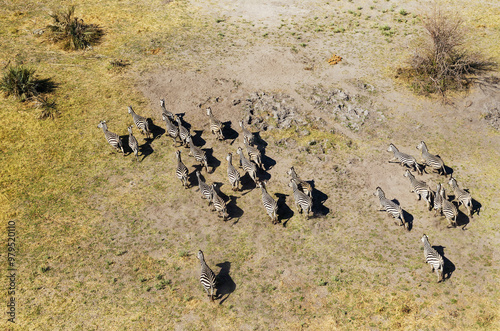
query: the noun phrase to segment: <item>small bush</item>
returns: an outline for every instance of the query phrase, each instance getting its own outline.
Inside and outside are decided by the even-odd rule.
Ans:
[[[435,9],[423,19],[423,26],[427,33],[427,38],[421,41],[408,62],[409,68],[399,68],[398,73],[409,79],[411,86],[419,93],[427,94],[438,93],[444,95],[449,90],[459,90],[469,87],[471,83],[475,82],[480,75],[497,67],[491,60],[486,59],[479,53],[469,51],[465,46],[465,30],[463,26],[463,20],[455,13],[446,12],[439,8]]]
[[[31,68],[24,67],[23,65],[18,65],[9,67],[4,74],[0,83],[0,88],[7,96],[12,95],[14,96],[23,102],[37,94],[37,81],[35,78],[35,70]]]
[[[64,49],[74,49],[72,50],[84,49],[99,42],[103,34],[103,30],[98,25],[92,24],[85,24],[83,20],[74,16],[75,7],[72,6],[65,12],[60,11],[50,14],[53,20],[53,24],[47,26],[48,30],[49,30],[48,37],[53,43],[61,44]]]
[[[38,109],[40,109],[40,112],[38,116],[39,119],[52,119],[56,118],[59,113],[56,107],[56,102],[52,99],[49,98],[45,96],[37,96],[36,98],[36,102],[35,104]]]

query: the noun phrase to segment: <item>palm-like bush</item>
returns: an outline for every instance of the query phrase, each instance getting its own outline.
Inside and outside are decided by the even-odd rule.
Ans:
[[[62,44],[64,49],[71,49],[75,50],[80,49],[84,49],[98,42],[101,38],[103,34],[103,30],[98,25],[92,24],[85,24],[83,20],[74,16],[75,7],[71,6],[65,13],[61,11],[50,14],[53,20],[53,24],[47,26],[50,32],[48,37],[52,42]]]
[[[37,88],[38,82],[35,78],[35,70],[31,68],[27,68],[22,65],[9,67],[4,73],[2,78],[0,82],[0,88],[7,96],[12,95],[16,97],[22,101],[26,100],[37,94]]]

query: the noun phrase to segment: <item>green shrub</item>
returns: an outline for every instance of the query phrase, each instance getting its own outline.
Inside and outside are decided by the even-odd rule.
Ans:
[[[47,26],[48,30],[49,30],[48,37],[53,43],[61,44],[64,49],[74,49],[72,50],[84,49],[99,42],[104,33],[102,29],[97,25],[93,24],[85,24],[83,20],[74,16],[75,7],[72,6],[65,12],[60,11],[50,14],[53,20],[53,24]]]
[[[37,81],[35,78],[35,70],[31,68],[24,67],[23,65],[19,65],[15,66],[12,66],[7,69],[2,78],[0,84],[0,88],[7,96],[12,95],[22,101],[25,101],[30,98],[37,94]]]

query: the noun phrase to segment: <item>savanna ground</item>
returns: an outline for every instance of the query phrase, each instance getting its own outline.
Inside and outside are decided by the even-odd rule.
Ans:
[[[116,1],[88,1],[77,6],[75,15],[105,28],[104,39],[90,50],[67,52],[47,42],[43,35],[32,33],[50,23],[49,11],[70,6],[70,2],[4,2],[0,9],[0,65],[22,62],[35,68],[40,78],[49,78],[57,85],[52,94],[60,115],[53,120],[38,120],[35,108],[12,98],[1,98],[1,215],[4,230],[9,220],[16,220],[16,325],[8,323],[5,313],[0,324],[16,330],[277,329],[500,329],[498,302],[500,154],[500,134],[488,122],[487,112],[499,106],[498,90],[490,86],[476,87],[465,93],[449,95],[447,105],[437,98],[416,96],[395,74],[422,33],[420,16],[428,8],[419,1],[356,1]],[[128,104],[162,128],[159,99],[165,98],[168,110],[181,114],[209,155],[213,173],[201,172],[208,182],[219,182],[232,219],[225,222],[210,211],[196,190],[196,178],[191,174],[192,188],[184,190],[174,173],[176,163],[171,139],[159,134],[149,143],[135,130],[144,153],[140,163],[112,151],[97,124],[106,119],[110,130],[125,136],[132,120],[127,111]],[[462,205],[459,221],[469,230],[447,229],[447,221],[425,210],[425,203],[416,199],[400,165],[387,163],[392,154],[386,152],[389,142],[420,159],[416,145],[424,139],[432,152],[440,155],[461,186],[469,189],[481,211],[469,220]],[[265,148],[267,189],[279,202],[283,223],[273,227],[261,204],[261,194],[245,176],[243,192],[232,192],[226,178],[226,154],[242,144],[238,120],[251,119],[250,130],[259,132],[260,146]],[[500,61],[500,5],[496,2],[442,1],[444,7],[459,10],[465,19],[470,46]],[[315,217],[308,220],[296,211],[285,171],[293,165],[301,177],[315,183]],[[389,198],[397,198],[414,223],[410,233],[397,226],[389,216],[379,211],[374,187],[381,186]],[[424,232],[445,256],[448,278],[439,285],[424,260],[420,238]],[[210,303],[198,281],[199,263],[195,253],[200,249],[221,281],[219,300]],[[219,143],[209,131],[205,107],[210,105],[217,117],[230,124],[231,139]],[[445,177],[427,173],[423,178],[435,184],[446,182]],[[196,164],[186,149],[179,147],[191,172]],[[7,280],[3,280],[0,302],[7,303]],[[335,66],[326,62],[334,53],[343,59]],[[0,254],[6,271],[6,245]],[[127,66],[112,66],[119,59]],[[1,240],[7,242],[6,229]]]

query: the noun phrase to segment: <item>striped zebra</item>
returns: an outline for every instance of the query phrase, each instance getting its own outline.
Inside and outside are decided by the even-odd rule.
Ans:
[[[257,186],[261,188],[262,192],[262,202],[267,213],[271,218],[273,224],[275,224],[279,223],[277,211],[278,209],[277,203],[266,190],[265,183],[261,181],[257,181]]]
[[[423,171],[421,167],[413,156],[400,152],[399,151],[395,146],[395,145],[391,143],[387,151],[389,152],[393,152],[394,156],[394,158],[387,162],[392,163],[398,163],[402,166],[405,166],[410,167],[415,171],[417,171],[421,176]]]
[[[181,140],[183,145],[188,148],[187,137],[191,136],[189,130],[185,127],[182,124],[182,122],[179,116],[175,116],[175,120],[177,121],[178,125],[179,136]]]
[[[420,200],[422,196],[426,201],[428,210],[432,209],[431,203],[432,204],[433,195],[434,193],[424,181],[417,180],[413,174],[411,173],[409,169],[408,168],[405,172],[404,176],[408,178],[409,178],[411,186],[410,192],[414,192],[418,195],[418,200]]]
[[[214,116],[210,107],[209,106],[206,110],[208,115],[210,119],[210,129],[212,133],[216,135],[217,139],[222,140],[224,140],[224,136],[222,131],[223,129],[223,123]]]
[[[149,139],[151,133],[147,119],[135,113],[132,107],[128,105],[128,113],[132,115],[133,120],[138,129],[142,131],[143,134],[145,134],[147,139]]]
[[[427,235],[424,234],[421,239],[423,243],[424,247],[424,255],[426,263],[430,264],[431,268],[431,272],[436,272],[437,276],[437,283],[444,281],[444,263],[443,258],[435,249],[431,247],[430,243],[429,243]]]
[[[101,121],[98,125],[97,127],[102,129],[105,135],[105,137],[108,143],[113,147],[122,151],[123,155],[125,155],[123,147],[122,142],[119,135],[113,132],[109,131],[108,130],[107,126],[106,121]]]
[[[219,215],[219,217],[222,217],[224,221],[226,221],[228,217],[228,215],[225,201],[217,194],[216,187],[215,183],[213,183],[211,187],[212,194],[212,198],[213,210],[217,211]]]
[[[409,230],[409,225],[404,218],[404,214],[402,210],[401,206],[390,200],[385,197],[385,193],[380,187],[376,187],[376,192],[373,194],[379,198],[380,206],[382,209],[379,211],[385,211],[392,215],[395,219],[400,219],[400,221],[399,226],[400,226],[404,225],[407,230]],[[399,224],[396,221],[395,224]]]
[[[173,138],[173,145],[176,146],[177,140],[178,135],[179,137],[179,131],[177,127],[171,121],[167,115],[163,114],[162,115],[162,119],[165,121],[166,125],[166,131],[169,136]]]
[[[175,152],[177,160],[176,175],[181,181],[185,189],[189,187],[187,178],[188,176],[188,169],[183,163],[181,159],[181,152],[182,151],[178,150]]]
[[[299,189],[310,197],[312,198],[312,192],[313,190],[311,185],[307,182],[301,179],[297,174],[293,166],[287,171],[287,174],[294,180],[295,180],[297,184]]]
[[[240,162],[239,163],[240,165],[246,173],[248,173],[251,178],[254,182],[255,183],[257,183],[257,170],[256,165],[244,157],[241,147],[238,147],[237,152],[240,158]]]
[[[201,195],[202,198],[208,200],[208,205],[212,204],[211,203],[212,197],[212,191],[211,187],[202,180],[199,171],[196,171],[196,174],[198,181],[199,188]]]
[[[452,188],[454,192],[455,196],[455,200],[457,200],[460,206],[461,203],[467,209],[468,213],[468,214],[472,219],[472,198],[470,193],[458,187],[458,184],[455,178],[451,177],[449,181],[449,184]]]
[[[255,144],[254,143],[254,137],[253,133],[244,127],[244,123],[243,121],[239,121],[239,126],[241,127],[244,140],[245,139],[247,139],[248,143],[251,145]]]
[[[160,99],[160,105],[162,109],[162,118],[164,114],[165,115],[172,120],[174,119],[174,114],[167,110],[165,106],[165,102],[164,99]]]
[[[441,184],[437,184],[436,192],[434,200],[434,211],[435,209],[434,217],[436,217],[438,213],[441,215],[442,215],[442,208],[443,202],[442,204],[443,199],[441,195]]]
[[[456,219],[458,215],[458,211],[454,204],[447,199],[447,196],[445,191],[444,186],[441,186],[440,194],[442,199],[442,213],[449,222],[451,227],[456,227],[457,225]]]
[[[259,168],[264,169],[263,166],[261,159],[261,152],[256,147],[252,146],[248,143],[248,141],[244,136],[244,144],[245,146],[250,160],[254,162]]]
[[[298,188],[297,181],[293,179],[291,179],[289,185],[292,188],[296,207],[298,212],[301,213],[305,212],[306,216],[306,218],[309,218],[309,213],[312,209],[312,198],[303,192]]]
[[[215,290],[217,285],[216,277],[214,273],[206,263],[203,252],[199,249],[197,257],[200,261],[201,267],[200,282],[202,285],[211,301],[214,301],[215,294]]]
[[[200,148],[194,145],[191,135],[186,138],[190,148],[189,156],[190,155],[194,157],[196,161],[200,162],[201,165],[205,167],[205,168],[208,174],[209,173],[207,159],[205,152]]]
[[[440,157],[441,156],[431,154],[429,153],[426,145],[424,141],[421,141],[416,147],[416,148],[421,150],[423,161],[426,166],[430,166],[433,169],[438,171],[442,170],[443,174],[447,176],[444,163]]]
[[[137,139],[133,136],[132,128],[134,127],[130,126],[128,127],[129,137],[128,142],[129,146],[132,150],[133,151],[137,161],[139,161],[138,156],[138,149],[139,151],[138,143]]]
[[[234,191],[238,191],[239,189],[240,175],[236,168],[233,166],[232,161],[232,153],[228,153],[226,157],[226,159],[228,162],[227,174],[228,174],[229,181],[232,186],[232,190]]]

